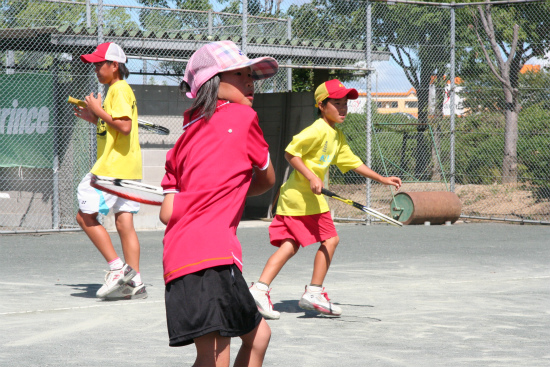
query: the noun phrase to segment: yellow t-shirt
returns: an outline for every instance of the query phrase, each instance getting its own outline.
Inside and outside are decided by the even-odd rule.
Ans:
[[[131,88],[125,80],[120,80],[111,85],[105,98],[103,105],[103,109],[114,119],[125,117],[131,118],[132,122],[132,128],[130,134],[125,135],[113,128],[100,119],[97,124],[97,160],[91,171],[95,175],[126,179],[142,179],[142,157],[139,143],[138,128],[138,116],[135,96]]]
[[[363,164],[360,158],[353,154],[342,131],[337,128],[331,128],[329,124],[320,118],[296,135],[284,151],[295,156],[301,157],[305,165],[318,177],[323,180],[331,164],[335,165],[344,173]],[[329,211],[328,205],[323,195],[315,195],[311,190],[309,181],[300,173],[294,169],[287,181],[281,186],[277,209],[277,215],[296,216],[311,215],[323,213]]]

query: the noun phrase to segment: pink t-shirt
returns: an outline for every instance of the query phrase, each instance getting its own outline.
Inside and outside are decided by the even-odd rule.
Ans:
[[[167,154],[166,163],[166,173],[161,184],[165,193],[175,193],[173,211],[165,232],[163,260],[165,283],[187,274],[216,266],[235,263],[242,271],[242,249],[235,233],[243,212],[246,196],[251,181],[253,165],[265,171],[269,163],[268,145],[259,126],[256,112],[250,107],[234,103],[222,104],[226,101],[218,101],[218,108],[209,122],[202,119],[189,126]],[[187,111],[184,115],[184,125],[191,120]]]

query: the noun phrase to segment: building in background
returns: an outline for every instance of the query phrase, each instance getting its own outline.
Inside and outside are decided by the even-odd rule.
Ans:
[[[391,92],[377,93],[375,92],[371,93],[372,102],[376,104],[378,113],[383,114],[400,113],[398,112],[411,114],[416,117],[418,114],[418,105],[416,91],[413,87],[406,92]],[[359,93],[359,99],[348,102],[348,108],[350,113],[364,113],[366,104],[366,93]]]
[[[371,97],[377,108],[377,113],[382,114],[405,113],[418,117],[418,103],[416,91],[413,87],[406,92],[397,92],[371,93]],[[446,81],[442,96],[437,94],[438,90],[436,86],[436,77],[433,75],[429,89],[429,116],[435,116],[437,108],[438,98],[444,97],[439,100],[441,108],[441,112],[443,116],[450,116],[450,88],[451,84],[445,75],[442,80]],[[468,113],[468,109],[464,109],[464,99],[463,95],[464,87],[460,86],[464,81],[459,77],[455,77],[455,104],[454,108],[456,116],[462,116]],[[360,93],[358,99],[353,101],[348,102],[349,113],[365,113],[366,97],[366,93]],[[541,65],[526,64],[521,68],[520,73],[524,74],[529,72],[534,73],[540,72]]]
[[[418,102],[416,90],[412,88],[405,92],[375,92],[371,93],[372,102],[376,104],[377,113],[382,114],[388,114],[403,113],[418,117]],[[462,116],[466,112],[463,105],[464,98],[460,96],[463,88],[459,86],[463,81],[457,76],[455,79],[455,89],[457,93],[455,96],[455,115]],[[366,99],[366,93],[359,93],[359,99],[348,102],[348,112],[353,113],[365,113]],[[436,115],[437,91],[434,76],[430,85],[429,92],[429,115],[432,116]],[[445,83],[444,93],[441,107],[441,113],[445,116],[450,116],[450,80]]]

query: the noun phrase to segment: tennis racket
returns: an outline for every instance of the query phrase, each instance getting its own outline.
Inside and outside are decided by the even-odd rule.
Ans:
[[[149,131],[156,133],[160,135],[169,135],[171,131],[167,128],[141,119],[138,119],[138,126],[143,129]],[[85,101],[79,100],[70,96],[68,98],[68,103],[69,103],[85,108],[87,107],[87,103]]]
[[[164,199],[163,190],[161,187],[154,186],[131,180],[118,179],[107,177],[92,175],[90,185],[95,188],[100,190],[117,196],[123,198],[145,204],[154,205],[161,205]]]
[[[138,119],[138,126],[143,129],[146,130],[153,132],[160,135],[169,135],[171,131],[167,128],[141,119]]]
[[[402,227],[403,225],[402,223],[392,218],[372,209],[351,200],[343,198],[336,194],[324,188],[321,190],[322,194],[352,206],[372,216],[390,224],[398,227]]]

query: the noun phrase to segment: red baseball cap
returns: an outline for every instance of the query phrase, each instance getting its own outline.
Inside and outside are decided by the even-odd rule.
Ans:
[[[94,63],[106,61],[115,61],[121,63],[126,63],[127,58],[122,48],[115,43],[111,42],[109,42],[98,45],[96,49],[93,53],[89,54],[81,55],[80,58],[84,63]]]
[[[359,95],[356,89],[352,88],[346,88],[341,81],[334,79],[329,81],[325,82],[318,86],[315,92],[314,96],[316,103],[315,107],[318,107],[319,103],[328,98],[338,99],[346,97],[352,100],[357,99]]]

